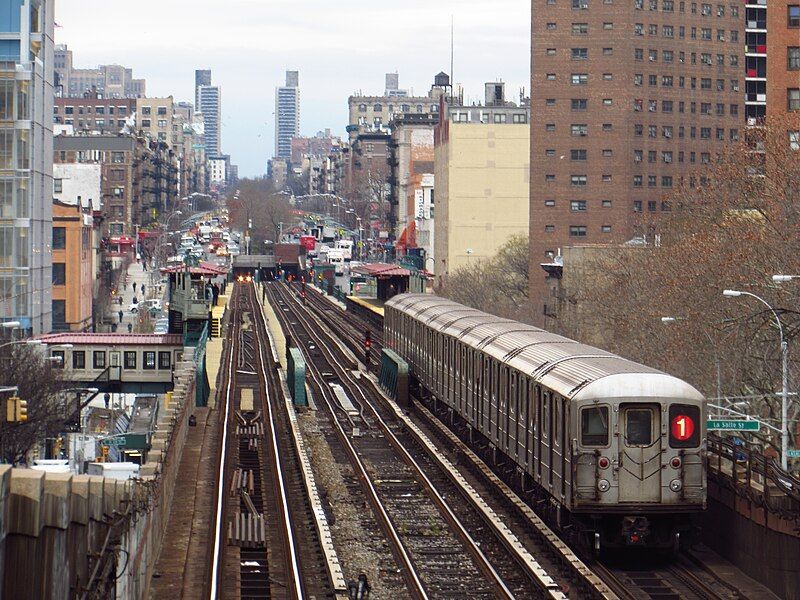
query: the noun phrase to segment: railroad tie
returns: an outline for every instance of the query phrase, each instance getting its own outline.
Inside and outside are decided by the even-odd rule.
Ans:
[[[235,515],[228,525],[228,540],[230,545],[246,548],[266,548],[266,522],[263,514],[256,514],[240,513]]]
[[[234,472],[232,477],[231,492],[231,496],[235,496],[242,491],[245,491],[252,494],[254,490],[254,474],[253,470],[240,468],[237,468]]]

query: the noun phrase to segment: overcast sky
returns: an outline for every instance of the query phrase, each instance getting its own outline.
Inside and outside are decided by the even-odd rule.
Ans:
[[[134,76],[146,78],[148,96],[172,95],[177,100],[194,100],[194,69],[211,67],[214,84],[222,85],[222,148],[240,168],[241,176],[262,175],[274,150],[274,87],[283,84],[285,69],[300,70],[301,108],[301,133],[308,136],[326,128],[343,137],[347,119],[347,97],[359,89],[366,94],[382,94],[385,73],[399,71],[400,87],[426,94],[436,73],[450,70],[450,15],[455,19],[455,81],[464,85],[467,98],[481,99],[484,81],[505,80],[509,98],[517,100],[520,88],[529,88],[530,0],[406,0],[394,3],[383,0],[86,0],[56,0],[56,43],[66,43],[73,52],[74,66],[84,68],[114,62],[134,69]]]

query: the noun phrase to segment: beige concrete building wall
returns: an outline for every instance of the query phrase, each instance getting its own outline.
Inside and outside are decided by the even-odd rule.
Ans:
[[[454,123],[445,121],[437,136],[435,152],[435,196],[434,243],[436,262],[436,287],[441,286],[449,273],[472,262],[492,257],[513,234],[527,234],[529,215],[529,127],[525,124],[504,124]]]
[[[164,98],[138,98],[136,102],[137,116],[137,127],[150,135],[151,139],[161,141],[172,147],[173,143],[172,136],[172,128],[174,116],[174,105],[172,96]]]

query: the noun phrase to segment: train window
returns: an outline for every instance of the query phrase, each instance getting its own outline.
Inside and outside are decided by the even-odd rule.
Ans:
[[[670,447],[675,448],[687,448],[699,446],[701,430],[700,425],[700,408],[696,406],[675,404],[670,406],[669,411],[670,435]]]
[[[625,412],[625,432],[626,444],[629,446],[649,446],[652,442],[652,411],[649,409],[636,409],[628,408]]]
[[[608,445],[609,425],[609,411],[608,407],[602,406],[600,407],[591,407],[582,409],[581,414],[581,445],[585,447],[602,447]]]

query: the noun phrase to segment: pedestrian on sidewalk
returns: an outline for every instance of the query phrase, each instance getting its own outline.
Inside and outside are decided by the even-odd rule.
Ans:
[[[122,323],[124,315],[124,313],[121,309],[118,313],[119,321],[120,325]]]
[[[128,333],[132,333],[133,324],[132,323],[128,323]]]
[[[123,299],[121,296],[117,299],[119,300],[119,304],[122,305],[123,303]]]
[[[141,284],[141,292],[143,297],[145,297],[145,284]]]
[[[137,285],[135,281],[132,285],[133,285],[133,292],[136,293],[136,285]]]

